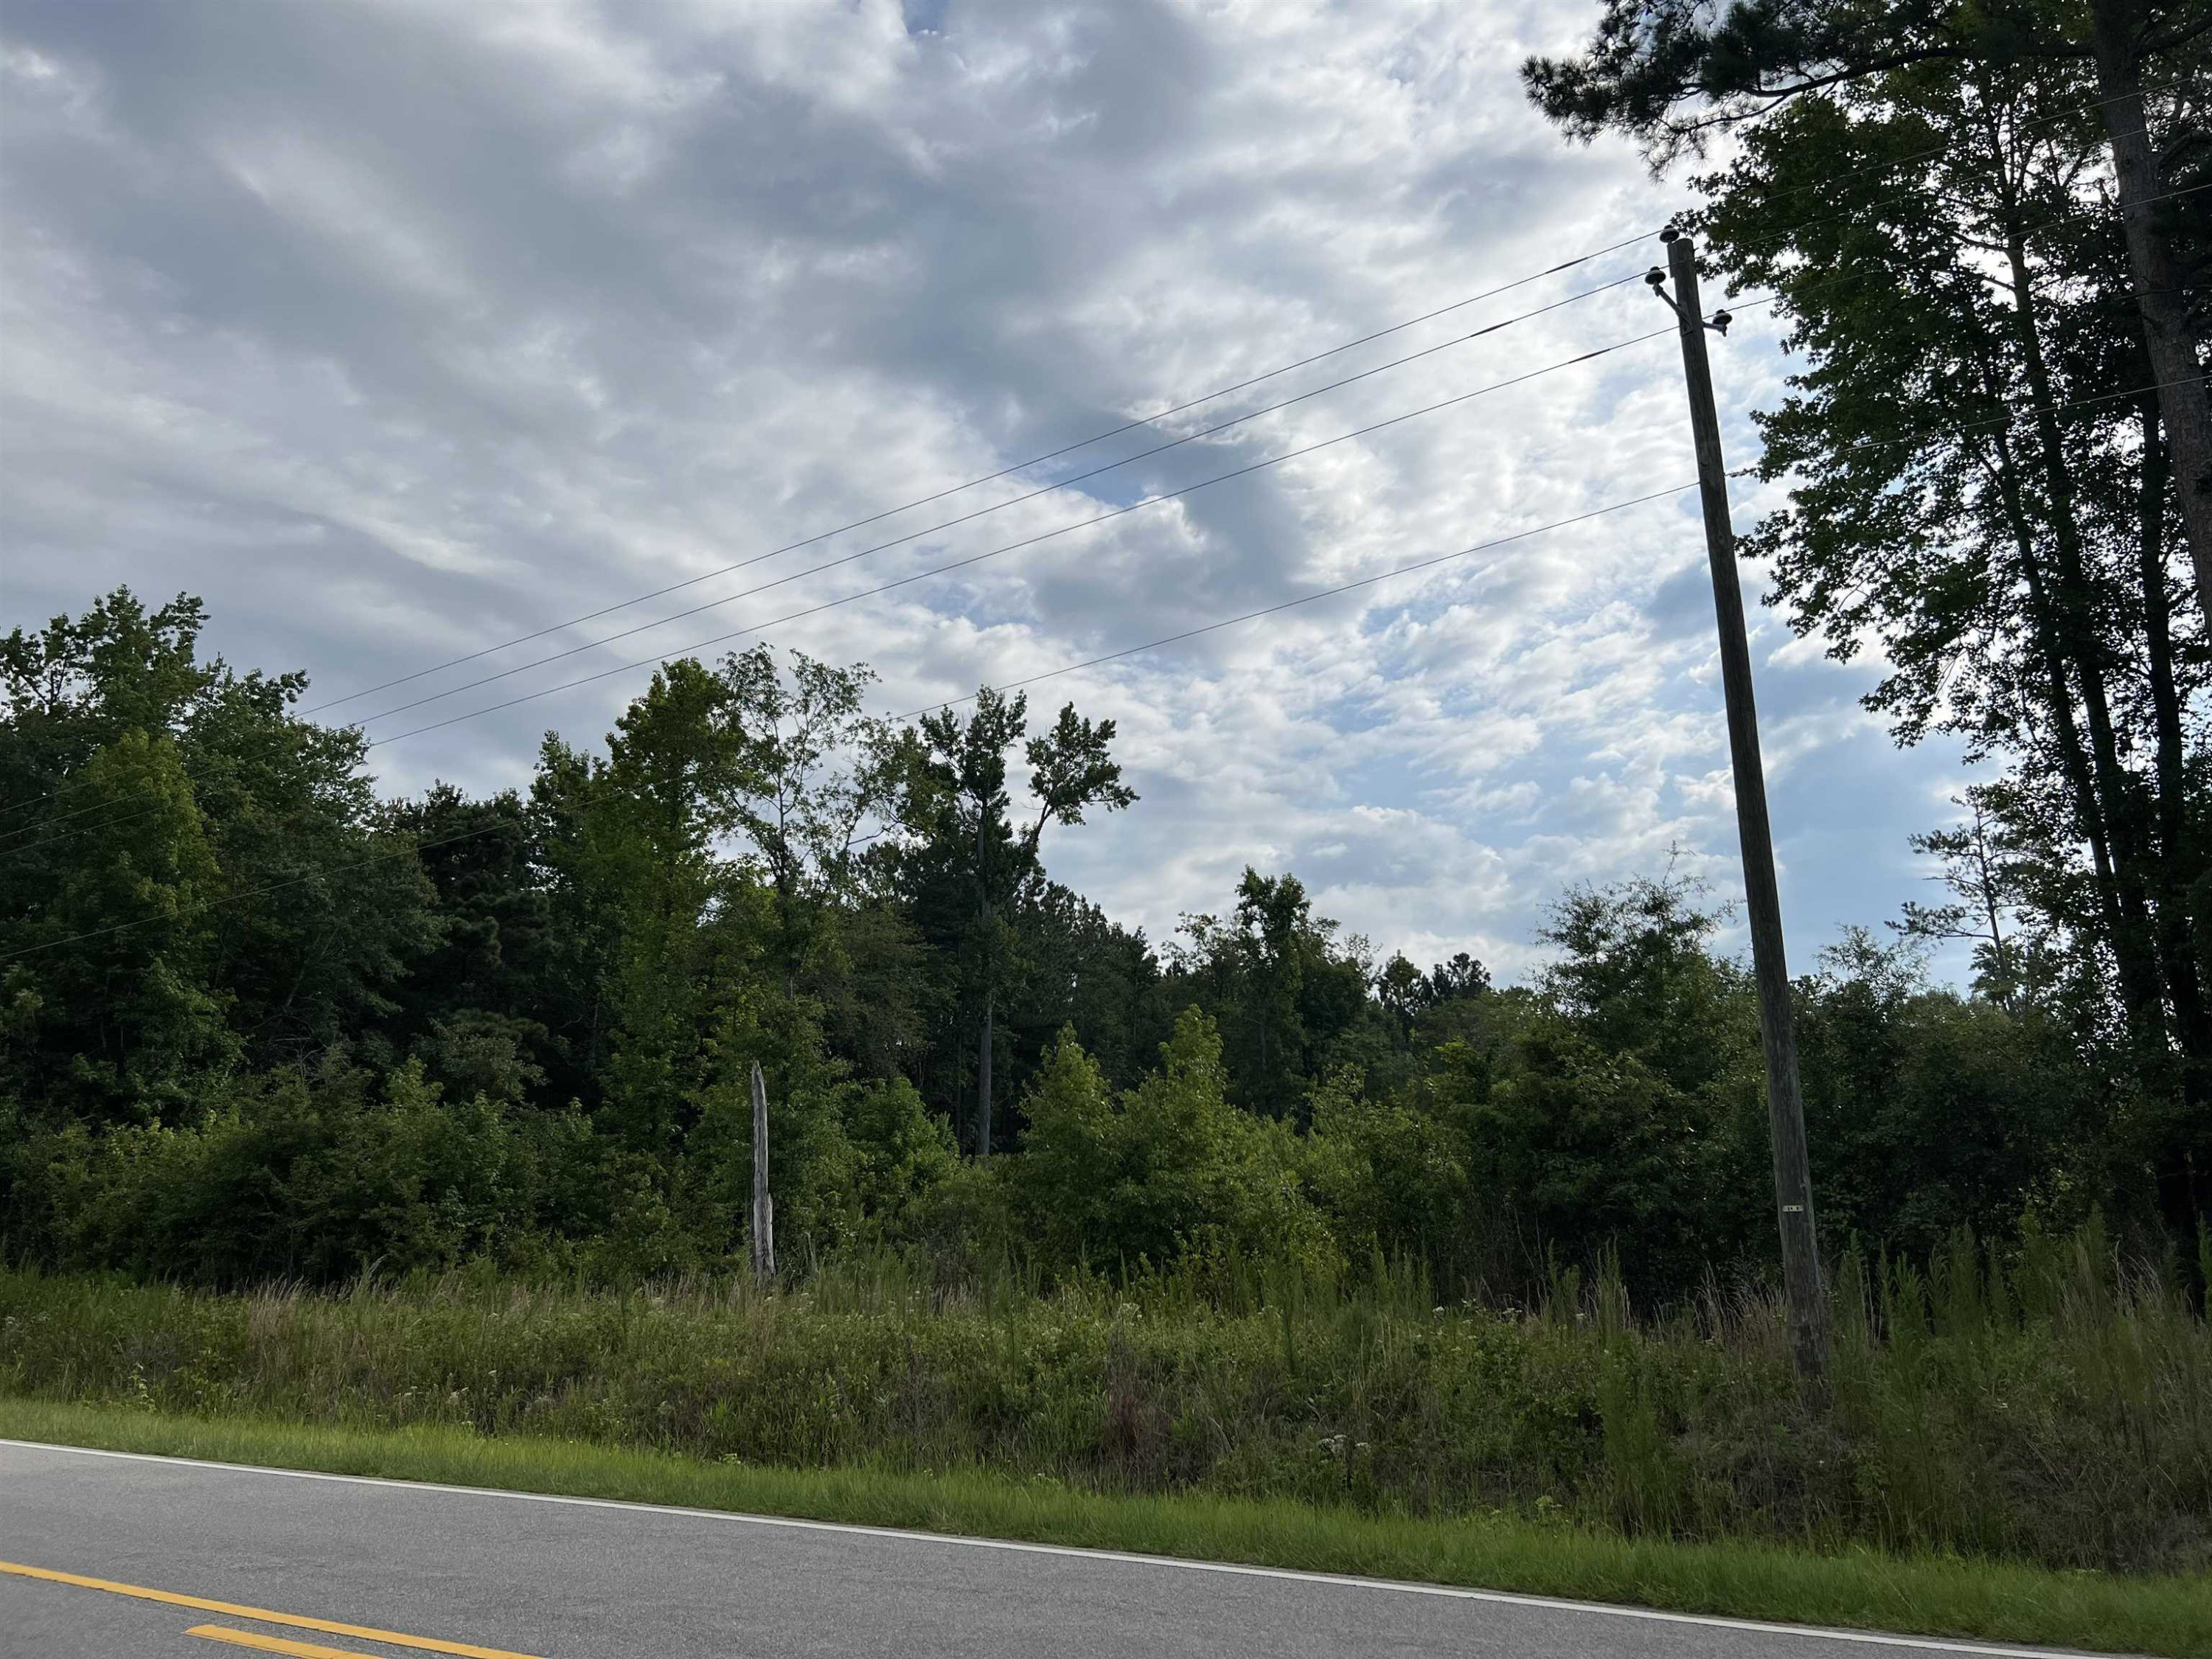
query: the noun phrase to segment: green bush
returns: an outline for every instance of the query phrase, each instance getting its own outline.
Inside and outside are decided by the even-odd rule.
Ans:
[[[1218,1036],[1211,1019],[1194,1008],[1178,1019],[1158,1072],[1116,1097],[1070,1033],[1062,1033],[1024,1103],[1030,1132],[1010,1177],[1014,1201],[1050,1261],[1091,1266],[1170,1261],[1189,1249],[1329,1266],[1338,1255],[1326,1223],[1304,1192],[1299,1139],[1290,1125],[1255,1117],[1229,1103]]]

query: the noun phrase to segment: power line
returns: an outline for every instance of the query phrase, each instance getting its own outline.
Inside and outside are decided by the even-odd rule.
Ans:
[[[1237,470],[1200,483],[1188,487],[1186,489],[1131,504],[1130,506],[1098,515],[1097,517],[1069,526],[1061,526],[1054,531],[1045,532],[1043,534],[973,557],[954,562],[937,568],[855,594],[846,596],[844,599],[809,608],[787,615],[786,617],[773,619],[756,628],[739,630],[738,632],[724,635],[685,648],[685,650],[698,650],[706,646],[722,642],[737,637],[741,637],[744,634],[760,631],[761,629],[779,625],[785,621],[795,620],[835,606],[875,595],[891,588],[907,585],[935,574],[944,574],[945,572],[962,567],[969,563],[974,563],[993,557],[998,556],[1000,554],[1164,501],[1176,498],[1178,496],[1242,474],[1243,472],[1257,470],[1261,467],[1291,459],[1299,454],[1310,453],[1310,449],[1292,452],[1290,454],[1271,458],[1253,466]],[[1609,290],[1610,289],[1622,285],[1634,278],[1616,279],[1615,281],[1554,302],[1552,305],[1536,308],[1534,311],[1520,314],[1520,316],[1512,319],[1502,319],[1500,322],[1476,331],[1466,336],[1445,342],[1417,353],[1410,354],[1407,357],[1394,361],[1394,362],[1378,366],[1377,368],[1345,378],[1307,392],[1231,421],[1219,423],[1216,426],[1155,447],[1156,448],[1127,459],[1127,460],[1112,464],[1113,465],[1125,465],[1133,460],[1144,459],[1146,455],[1159,453],[1160,450],[1178,447],[1182,443],[1186,443],[1227,427],[1288,405],[1303,399],[1386,370],[1498,330],[1519,320],[1522,320],[1530,316],[1542,314],[1544,313],[1578,301],[1584,298],[1591,297],[1592,295]],[[383,719],[392,714],[404,712],[408,708],[422,706],[422,703],[441,700],[443,697],[475,686],[511,676],[593,648],[595,646],[645,631],[653,627],[662,625],[664,623],[681,619],[680,617],[718,607],[720,605],[727,604],[794,580],[804,579],[805,576],[819,573],[820,571],[836,568],[837,565],[853,562],[854,559],[866,556],[885,547],[898,544],[897,543],[889,543],[870,549],[861,550],[860,551],[780,580],[778,581],[763,585],[735,595],[729,596],[727,599],[694,608],[690,611],[677,613],[677,615],[651,624],[626,631],[594,643],[550,656],[475,682],[471,682],[466,685],[453,688],[445,692],[386,711],[379,714],[367,717],[369,720]],[[402,732],[380,740],[368,745],[370,747],[380,746],[383,744],[420,734],[429,730],[441,729],[442,726],[458,723],[459,720],[474,718],[477,714],[493,713],[533,699],[539,696],[573,688],[611,675],[647,665],[653,662],[665,660],[665,655],[629,664],[563,684],[467,714],[414,729],[405,732]],[[2138,395],[2142,392],[2162,389],[2164,384],[2068,400],[2061,400],[2045,406],[2031,406],[2031,407],[2011,416],[1999,416],[1990,421],[1974,422],[1952,429],[1960,434],[1997,425],[2019,418],[2021,415],[2039,412],[2042,409],[2052,410],[2095,404],[2122,397]],[[27,826],[0,835],[0,845],[26,835],[33,833],[35,830],[48,829],[97,811],[108,803],[95,802],[44,821],[41,824]],[[1324,441],[1324,444],[1310,447],[1326,447],[1328,444],[1360,435],[1369,431],[1378,429],[1381,427],[1396,423],[1397,422],[1433,410],[1482,393],[1518,382],[1516,380],[1498,383],[1495,386],[1481,388],[1476,393],[1463,394],[1460,398],[1446,400],[1446,403],[1409,412],[1407,415],[1394,417],[1389,421],[1376,423],[1375,427],[1361,428],[1360,431],[1342,434],[1340,437],[1328,441]],[[1552,268],[1546,272],[1536,273],[1534,276],[1522,279],[1517,283],[1504,285],[1506,288],[1522,285],[1554,271],[1571,268],[1575,264],[1586,262],[1588,259],[1600,255],[1606,252],[1611,252],[1641,239],[1640,237],[1613,244],[1607,248],[1595,251],[1593,253],[1584,256],[1580,256],[1577,259],[1564,262],[1562,264]],[[39,801],[52,799],[58,793],[52,791],[0,807],[0,817],[36,805]],[[2143,205],[2179,197],[2191,195],[2207,189],[2212,188],[2212,183],[2180,188],[2147,198]],[[1050,490],[1111,469],[1110,466],[1094,469],[1093,471],[1064,481],[1060,484],[1045,488],[1030,493],[1029,495],[1015,498],[1016,501],[1032,499],[1035,495],[1049,493]],[[1601,355],[1601,354],[1586,354],[1585,357],[1568,360],[1565,362],[1547,367],[1547,369],[1534,371],[1534,374],[1549,373],[1552,368],[1571,366],[1573,362],[1585,361],[1588,356]],[[1739,310],[1754,309],[1775,302],[1773,300],[1759,300],[1738,306]],[[1869,204],[1875,207],[1918,194],[1917,191],[1904,192],[1899,197],[1884,198],[1883,202]],[[1458,307],[1473,301],[1457,302],[1457,306],[1441,307],[1427,314],[1428,317],[1432,317]],[[1818,219],[1803,222],[1784,231],[1784,234],[1792,234],[1796,229],[1802,229],[1807,226],[1821,222]],[[1653,336],[1638,337],[1635,340],[1617,343],[1613,347],[1605,348],[1606,350],[1620,349],[1622,346],[1638,343]],[[684,583],[675,585],[676,587],[696,585],[696,583],[720,573],[708,573],[706,576],[697,577]],[[301,711],[303,714],[314,713],[317,708],[331,707],[333,704],[325,703],[320,705],[312,706],[310,708]],[[1822,217],[1841,216],[1844,214],[1864,211],[1863,208],[1841,210],[1838,215],[1822,216]],[[951,525],[965,522],[968,519],[981,516],[981,513],[966,515],[963,519],[950,521]],[[1255,377],[1255,381],[1285,371],[1298,364],[1286,365],[1285,370],[1271,371],[1269,375]],[[1396,329],[1379,331],[1376,334],[1364,337],[1365,340],[1398,331]],[[1332,354],[1325,352],[1301,361],[1309,362]],[[386,684],[403,684],[404,680],[421,678],[421,674],[407,676],[402,681],[387,682]],[[1129,422],[1120,430],[1127,430],[1144,423],[1142,421]],[[1194,399],[1189,404],[1179,405],[1178,408],[1188,408],[1193,406],[1196,403],[1206,401],[1206,398]],[[917,536],[901,538],[902,541],[917,539],[919,535],[933,533],[931,531],[917,532]],[[33,842],[31,845],[43,845],[45,841],[53,839],[50,835]],[[1223,395],[1237,387],[1224,388],[1221,393],[1208,394],[1208,398]],[[1739,469],[1735,476],[1745,476],[1751,469]],[[489,654],[491,651],[504,647],[490,647],[485,652],[476,653],[477,656]],[[1364,342],[1348,342],[1346,346],[1334,349],[1335,350],[1348,349],[1350,345],[1357,344]],[[1505,291],[1504,288],[1490,290],[1491,293]],[[118,819],[108,820],[108,822],[122,822],[126,820],[118,817]],[[1397,325],[1397,329],[1411,325],[1411,323]],[[940,495],[956,493],[955,491],[941,492]],[[1000,504],[1003,506],[1014,504],[1012,501]],[[674,588],[664,589],[661,592],[675,591]],[[745,562],[747,563],[757,562],[757,559]],[[1243,385],[1250,385],[1253,381],[1242,382]],[[433,670],[422,671],[422,673],[434,672]],[[130,817],[141,816],[141,814],[129,814]],[[793,546],[805,545],[806,544],[794,544]],[[616,606],[609,609],[621,609],[623,606]],[[1533,374],[1531,376],[1523,376],[1521,379],[1533,378]],[[770,555],[757,556],[762,559]],[[740,566],[731,566],[730,568],[742,568]],[[337,702],[343,702],[350,699],[338,699]],[[1068,447],[1080,447],[1081,445],[1076,445]],[[544,632],[556,631],[556,629],[544,630]],[[950,527],[950,526],[940,526],[939,528]],[[1905,440],[1897,441],[1911,441],[1913,440]],[[825,532],[827,534],[835,534],[836,532]],[[1413,321],[1424,320],[1424,319],[1413,319]],[[1486,297],[1481,295],[1474,296],[1475,298]],[[1901,160],[1913,159],[1913,158],[1899,158]],[[1163,411],[1163,414],[1175,411]],[[967,486],[960,486],[956,488],[966,488]],[[635,603],[637,600],[624,603]],[[1864,171],[1869,169],[1859,169],[1859,171]],[[461,659],[457,661],[468,659]]]
[[[1448,564],[1483,552],[1688,492],[1698,485],[1692,480],[1449,552],[1408,562],[1383,572],[1325,587],[1155,639],[1073,662],[1001,684],[997,690],[1018,690],[1058,678],[1158,649]],[[210,908],[281,890],[319,878],[441,848],[508,827],[495,823],[348,865],[335,866],[213,900]],[[2013,422],[2029,415],[2141,395],[2160,388],[2154,384],[2013,410],[2007,415],[1952,428],[1949,436]],[[148,924],[164,918],[146,917],[49,941],[9,953],[5,960]],[[902,722],[975,700],[969,693],[889,717]],[[1925,433],[1872,441],[1853,447],[1890,447],[1925,440]],[[847,842],[848,848],[865,844],[891,832],[887,828]],[[1732,476],[1742,476],[1756,469],[1739,469]]]
[[[0,836],[0,851],[31,850],[75,832],[67,821],[116,804],[111,797]],[[131,822],[159,810],[166,802],[157,800],[143,807],[79,827],[89,830]],[[15,848],[4,844],[40,830],[51,831]]]
[[[1157,639],[994,686],[994,690],[1014,690],[1087,668],[1117,660],[1433,568],[1546,532],[1685,493],[1699,486],[1694,478],[1680,485],[1657,490],[1452,552],[1416,561],[1371,576],[1358,579]],[[2138,396],[2161,388],[2155,384],[2013,410],[2008,415],[1955,428],[1942,435],[1960,435],[1990,427],[2008,424],[2037,413]],[[968,694],[890,717],[904,721],[974,701],[975,694]],[[1902,439],[1871,440],[1851,447],[1895,447],[1905,443],[1924,441],[1928,434],[1916,434]],[[1730,477],[1743,477],[1759,471],[1755,467],[1734,470]]]
[[[1102,475],[1194,442],[1302,402],[1468,343],[1513,325],[1641,280],[1641,272],[1627,275],[1562,300],[1333,381],[975,511],[864,548],[816,567],[708,602],[416,698],[352,722],[356,726],[365,725],[627,639],[729,604],[805,576],[896,548],[1060,491]],[[748,566],[772,556],[763,555],[743,562]]]
[[[1698,487],[1695,479],[1449,552],[1406,563],[1384,572],[1321,589],[1148,641],[1066,665],[992,688],[997,690],[1017,690],[1050,679],[1163,647],[1440,566],[1547,532],[1682,494]],[[976,694],[969,694],[890,717],[898,720],[907,720],[973,701]]]
[[[56,792],[51,789],[29,797],[0,805],[0,818],[3,818],[51,798]]]
[[[39,830],[51,827],[100,810],[114,803],[112,799],[94,802],[17,829],[0,836],[0,845],[21,836],[33,834]],[[34,805],[37,801],[55,798],[60,792],[57,790],[50,790],[20,805]]]
[[[441,672],[704,582],[754,564],[1013,475],[1287,374],[1577,266],[1655,236],[1661,227],[1650,229],[1231,384],[1133,419],[1108,430],[1012,464],[1000,470],[701,574],[308,708],[301,713],[313,714]]]
[[[1296,404],[1492,333],[1516,324],[1608,291],[1637,280],[1633,276],[1617,279],[1401,357],[1208,427],[984,507],[873,545],[834,562],[814,567],[815,572],[907,544],[1035,499],[1204,438]],[[301,710],[302,714],[317,713],[380,690],[404,684],[450,667],[474,660],[650,599],[686,589],[855,528],[881,520],[914,506],[923,505],[1018,471],[1037,461],[1019,463],[989,477],[963,484],[809,538],[745,559],[560,624],[556,624],[480,651]],[[352,723],[362,726],[577,655],[753,595],[813,572],[810,571],[730,595],[590,641],[387,708]],[[1140,427],[1237,390],[1433,318],[1474,301],[1561,270],[1644,239],[1641,236],[1629,239],[1478,295],[1321,353],[1151,416],[1128,422],[1100,437],[1066,447],[1038,459],[1049,459]],[[1789,236],[1830,220],[1853,216],[1921,195],[1914,189],[1861,206],[1844,209],[1787,227],[1777,234],[1778,238]],[[2143,199],[2142,206],[2212,187],[2200,185]],[[1896,166],[1931,151],[1854,170],[1863,173],[1877,166]],[[1837,178],[1852,176],[1849,172]]]
[[[1470,400],[1676,331],[1671,325],[1622,341],[1310,444],[1047,532],[700,641],[676,651],[616,666],[372,741],[368,747],[377,748],[636,669],[656,665],[673,655],[681,656],[927,580],[1170,501]],[[850,561],[838,559],[763,586],[775,587]]]
[[[671,653],[658,653],[651,657],[643,657],[636,661],[630,661],[627,664],[618,664],[613,668],[607,668],[590,675],[584,675],[570,681],[562,681],[559,686],[548,686],[520,696],[513,696],[501,703],[495,703],[458,714],[439,721],[430,721],[404,732],[397,732],[390,737],[384,737],[367,744],[368,748],[383,748],[384,744],[398,744],[404,738],[419,736],[424,732],[432,732],[435,730],[441,730],[448,726],[456,726],[462,721],[476,718],[479,714],[494,714],[497,712],[532,702],[539,696],[549,696],[562,690],[571,690],[578,686],[587,686],[594,681],[635,671],[639,668],[647,668],[676,657],[720,644],[731,639],[738,639],[751,633],[757,633],[764,629],[774,629],[785,622],[792,622],[819,613],[823,611],[830,611],[837,606],[873,598],[880,592],[890,592],[890,589],[910,586],[915,581],[921,581],[964,568],[969,564],[981,564],[988,560],[994,560],[1006,553],[1013,553],[1017,550],[1052,540],[1076,531],[1107,522],[1116,518],[1124,518],[1127,515],[1147,507],[1156,507],[1173,500],[1181,500],[1186,496],[1217,483],[1226,483],[1233,477],[1243,477],[1249,473],[1255,473],[1269,467],[1277,467],[1288,460],[1295,460],[1302,456],[1309,456],[1320,449],[1328,449],[1331,447],[1372,434],[1376,431],[1381,431],[1415,418],[1453,407],[1490,394],[1493,392],[1503,392],[1506,389],[1520,385],[1562,369],[1566,369],[1608,354],[1650,341],[1672,331],[1662,326],[1662,330],[1653,330],[1646,334],[1640,334],[1623,341],[1614,341],[1612,345],[1602,345],[1591,352],[1583,352],[1570,358],[1564,358],[1559,362],[1550,362],[1539,369],[1530,369],[1525,374],[1519,374],[1516,376],[1510,376],[1503,380],[1497,380],[1468,392],[1427,404],[1419,410],[1410,410],[1403,414],[1398,414],[1356,428],[1322,441],[1280,453],[1277,456],[1269,456],[1255,462],[1249,462],[1242,467],[1236,467],[1224,473],[1218,473],[1212,477],[1204,477],[1174,491],[1164,491],[1122,507],[1115,507],[1090,518],[1059,526],[1050,531],[1042,531],[1036,535],[1028,535],[1017,542],[1008,542],[1003,546],[997,546],[994,549],[988,549],[982,553],[975,553],[957,560],[950,560],[927,571],[919,571],[912,575],[907,575],[876,586],[854,592],[849,592],[841,598],[804,608],[759,623],[753,623],[746,629],[738,629],[731,633],[723,633],[709,639],[703,639],[688,646],[682,646]],[[726,599],[717,599],[714,606],[696,606],[696,611],[709,611],[720,604],[734,604],[737,600],[752,597],[755,592],[764,592],[771,588],[778,588],[793,581],[800,581],[811,575],[817,575],[823,571],[830,571],[842,564],[850,564],[855,560],[866,557],[879,549],[861,549],[856,553],[850,553],[833,560],[827,560],[805,571],[797,571],[773,581],[766,581],[743,592],[735,592]],[[59,823],[64,818],[75,818],[88,811],[94,811],[108,803],[92,803],[85,807],[77,807],[68,814],[62,814],[62,818],[55,818],[48,823]],[[1768,301],[1752,301],[1751,305],[1745,305],[1744,310],[1755,310],[1760,305],[1765,305]],[[385,714],[374,714],[368,719],[382,719],[386,714],[392,714],[401,710],[385,710]],[[521,672],[526,668],[533,668],[543,664],[525,664],[525,667],[507,672]],[[1620,283],[1608,283],[1605,288],[1616,288]],[[493,675],[490,679],[502,679],[503,675]],[[438,699],[422,699],[422,702],[438,702]],[[556,661],[556,657],[550,657],[544,661]],[[414,708],[414,703],[408,703],[402,708]],[[1601,292],[1601,289],[1590,289],[1590,292]],[[1621,279],[1621,281],[1635,281],[1635,279]],[[562,653],[562,654],[575,654],[575,653]],[[42,842],[33,842],[33,845],[42,845]],[[1437,349],[1437,346],[1431,349]],[[462,690],[461,687],[455,690]]]

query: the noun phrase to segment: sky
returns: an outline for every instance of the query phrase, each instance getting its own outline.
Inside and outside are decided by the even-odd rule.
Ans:
[[[1508,0],[705,3],[702,0],[216,0],[194,6],[12,0],[0,15],[0,627],[35,626],[117,586],[207,601],[206,646],[242,666],[309,672],[318,719],[362,720],[386,791],[525,785],[544,732],[596,744],[659,658],[772,645],[875,669],[874,708],[898,714],[1502,538],[1521,538],[1331,599],[1036,683],[1031,708],[1111,718],[1137,806],[1050,835],[1048,869],[1159,941],[1188,913],[1226,911],[1243,868],[1294,872],[1344,929],[1424,963],[1468,950],[1512,980],[1540,963],[1545,914],[1565,888],[1669,872],[1741,891],[1707,565],[1694,492],[1523,535],[1694,477],[1678,349],[1639,273],[1662,256],[1646,235],[1691,198],[1618,142],[1570,145],[1526,104],[1516,70],[1528,52],[1571,50],[1596,7]],[[1901,753],[1859,704],[1880,659],[1837,664],[1768,607],[1754,568],[1745,583],[1791,964],[1932,893],[1907,836],[1953,818],[1960,757],[1937,743]],[[1752,411],[1779,401],[1791,366],[1756,308],[1711,348],[1729,465],[1757,459]],[[1445,307],[1441,314],[1142,426],[1132,422]],[[1787,499],[1784,488],[1736,480],[1739,529]],[[567,628],[570,620],[682,582],[682,590]]]

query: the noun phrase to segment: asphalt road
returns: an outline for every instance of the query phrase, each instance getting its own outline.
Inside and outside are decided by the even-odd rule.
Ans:
[[[317,1476],[0,1441],[0,1655],[42,1659],[136,1654],[204,1659],[245,1652],[563,1659],[784,1659],[785,1656],[1140,1659],[1170,1656],[1452,1656],[1458,1659],[1858,1659],[2045,1650],[1791,1629],[1425,1587],[520,1494]]]

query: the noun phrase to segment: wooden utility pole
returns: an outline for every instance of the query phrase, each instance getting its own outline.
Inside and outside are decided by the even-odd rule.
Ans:
[[[1705,335],[1709,326],[1725,333],[1727,313],[1705,323],[1699,307],[1694,248],[1687,236],[1664,232],[1675,294],[1670,300],[1664,289],[1667,274],[1655,268],[1646,279],[1678,315],[1718,629],[1720,658],[1766,1073],[1771,1146],[1785,1286],[1795,1359],[1801,1379],[1815,1386],[1824,1382],[1828,1359],[1828,1317],[1817,1242],[1791,1002],[1746,629],[1722,448]]]
[[[757,1060],[750,1069],[750,1093],[752,1110],[752,1190],[750,1240],[751,1268],[757,1280],[764,1284],[773,1279],[775,1272],[773,1228],[773,1206],[769,1188],[768,1102],[763,1074]]]

